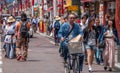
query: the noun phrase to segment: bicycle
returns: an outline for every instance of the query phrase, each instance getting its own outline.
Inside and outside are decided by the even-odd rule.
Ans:
[[[84,57],[82,47],[82,42],[71,42],[73,43],[68,43],[68,52],[69,50],[67,62],[65,65],[65,73],[70,73],[72,69],[73,73],[80,73],[82,70],[83,61]],[[82,60],[81,62],[80,60],[81,54],[83,56],[82,59]],[[82,65],[81,63],[82,62]]]

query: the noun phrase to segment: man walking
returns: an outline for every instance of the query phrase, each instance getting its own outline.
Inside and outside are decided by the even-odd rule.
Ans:
[[[27,22],[27,15],[24,13],[22,13],[21,16],[21,22],[18,22],[16,25],[16,31],[17,41],[16,45],[17,49],[16,47],[17,60],[20,61],[18,60],[26,61],[27,56],[28,52],[28,48],[29,36],[28,32],[30,28],[30,23]]]
[[[59,43],[58,32],[60,28],[60,24],[59,20],[60,22],[60,17],[58,16],[56,16],[54,24],[54,35],[55,45],[59,45]]]

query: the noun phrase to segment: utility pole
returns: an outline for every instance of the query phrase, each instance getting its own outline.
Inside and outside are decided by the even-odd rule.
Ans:
[[[53,5],[54,17],[57,15],[57,9],[56,0],[53,0]]]

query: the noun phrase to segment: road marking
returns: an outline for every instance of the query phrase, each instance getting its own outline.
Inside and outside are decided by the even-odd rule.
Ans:
[[[2,73],[2,68],[0,68],[0,73]]]
[[[3,64],[2,60],[1,62],[0,60],[0,65]]]
[[[55,44],[53,41],[49,41],[50,43]]]
[[[2,58],[2,53],[1,42],[1,34],[0,37],[0,73],[2,73],[2,63],[3,65]]]
[[[28,49],[28,51],[33,51],[30,49]]]

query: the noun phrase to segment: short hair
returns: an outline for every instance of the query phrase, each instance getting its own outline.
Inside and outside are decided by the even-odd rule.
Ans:
[[[67,16],[69,17],[70,15],[74,15],[76,19],[76,15],[77,16],[75,13],[71,13]]]
[[[89,18],[85,15],[80,18],[82,19],[87,18],[85,19]]]
[[[27,15],[24,13],[22,13],[21,16],[21,20],[23,21],[27,21]]]

